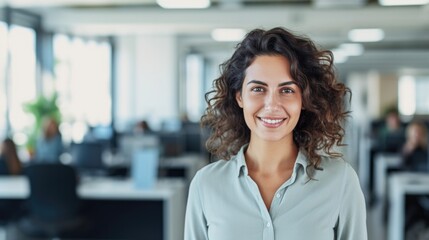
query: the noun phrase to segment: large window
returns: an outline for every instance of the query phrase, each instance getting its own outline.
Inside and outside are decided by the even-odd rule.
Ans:
[[[0,8],[0,137],[3,138],[7,136],[13,138],[19,147],[19,154],[26,153],[20,157],[24,162],[27,158],[26,151],[22,148],[28,139],[28,135],[34,128],[35,118],[31,115],[24,111],[24,104],[34,101],[38,92],[37,85],[40,81],[40,72],[38,69],[41,65],[40,59],[38,55],[42,50],[38,41],[41,19],[38,15],[25,11],[8,8]]]
[[[55,63],[54,68],[54,77],[52,83],[55,87],[45,84],[46,88],[57,89],[59,106],[63,117],[63,124],[62,128],[64,140],[77,142],[81,141],[86,131],[88,126],[108,126],[112,123],[111,102],[111,46],[108,40],[88,40],[77,37],[70,37],[63,35],[55,35],[53,43]]]
[[[399,110],[402,115],[429,115],[429,95],[426,93],[429,88],[429,76],[404,76],[399,79],[398,89],[399,103]]]
[[[23,105],[35,99],[36,95],[36,34],[34,29],[15,25],[11,25],[9,35],[10,58],[8,87],[7,90],[9,94],[9,117],[11,130],[19,144],[26,140],[22,137],[34,123],[34,119],[28,113],[24,112]]]
[[[186,108],[187,116],[191,121],[198,122],[200,119],[203,113],[205,105],[204,104],[204,91],[203,87],[204,71],[204,60],[202,55],[195,54],[191,54],[186,57]]]

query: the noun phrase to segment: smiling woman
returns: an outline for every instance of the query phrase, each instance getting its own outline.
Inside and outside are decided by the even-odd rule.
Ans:
[[[251,31],[239,45],[231,58],[223,64],[221,76],[214,81],[214,90],[206,94],[208,106],[202,120],[202,125],[211,128],[212,134],[207,142],[208,151],[223,159],[204,167],[197,173],[190,186],[185,225],[185,240],[282,239],[363,240],[367,239],[365,204],[356,174],[350,165],[341,158],[341,154],[331,151],[334,145],[340,146],[344,135],[342,124],[348,113],[344,107],[344,97],[349,91],[344,84],[336,82],[332,53],[318,49],[310,39],[296,35],[282,28],[275,28],[267,31],[259,29]]]

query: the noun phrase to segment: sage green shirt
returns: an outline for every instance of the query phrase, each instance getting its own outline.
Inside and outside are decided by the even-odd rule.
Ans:
[[[237,154],[228,161],[220,160],[205,167],[196,174],[190,185],[185,222],[185,240],[300,240],[367,240],[366,217],[366,211],[364,199],[356,173],[348,163],[341,159],[334,159],[327,157],[322,157],[321,170],[314,170],[313,180],[309,180],[306,170],[307,166],[307,157],[300,151],[297,157],[292,176],[276,191],[269,212],[266,207],[256,184],[249,176],[243,152],[243,147]]]

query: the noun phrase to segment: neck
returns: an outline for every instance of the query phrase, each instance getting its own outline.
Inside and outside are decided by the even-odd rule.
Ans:
[[[250,141],[248,148],[245,154],[247,164],[250,171],[262,172],[267,173],[273,173],[281,171],[286,170],[292,169],[295,163],[298,153],[298,148],[291,138],[289,141],[270,142],[264,141]]]

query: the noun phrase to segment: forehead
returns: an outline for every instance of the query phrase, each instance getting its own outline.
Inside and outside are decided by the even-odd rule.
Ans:
[[[280,55],[264,55],[260,56],[257,56],[251,64],[246,70],[246,79],[253,79],[262,80],[273,79],[278,79],[291,80],[290,67],[290,63],[288,59]]]

